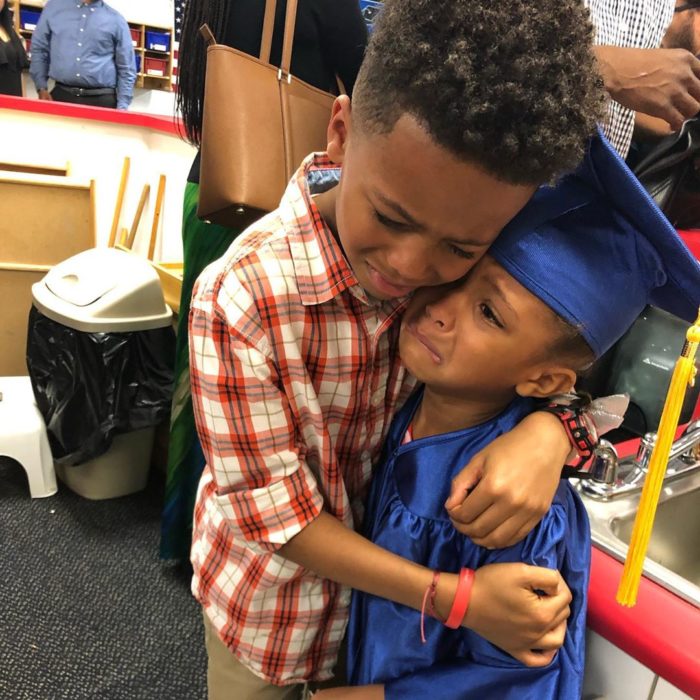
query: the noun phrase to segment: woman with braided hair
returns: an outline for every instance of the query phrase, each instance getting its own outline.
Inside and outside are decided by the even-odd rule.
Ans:
[[[209,224],[197,218],[200,160],[198,152],[189,174],[183,202],[183,229],[184,271],[178,327],[174,392],[170,433],[166,495],[162,524],[161,557],[188,561],[195,494],[204,461],[195,428],[190,391],[188,347],[188,315],[193,284],[200,273],[209,263],[221,256],[240,231],[215,224]],[[195,146],[200,147],[206,59],[206,47],[198,28],[205,23],[209,25],[217,41],[255,56],[259,54],[265,3],[260,0],[188,0],[185,6],[180,46],[177,106],[184,125],[184,137]],[[362,60],[367,39],[367,32],[357,0],[298,0],[291,69],[295,76],[323,90],[336,92],[336,74],[350,94]],[[276,8],[271,63],[280,65],[286,0],[278,0]]]

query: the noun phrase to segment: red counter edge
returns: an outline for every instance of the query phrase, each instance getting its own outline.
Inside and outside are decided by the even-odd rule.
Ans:
[[[31,113],[44,114],[95,121],[141,127],[180,137],[178,126],[181,122],[179,118],[153,114],[71,104],[59,102],[0,95],[0,109],[9,109]]]
[[[681,690],[694,698],[700,698],[700,610],[647,578],[641,580],[637,604],[630,609],[616,603],[615,596],[624,565],[594,546],[592,551],[591,574],[588,608],[588,626],[597,633]]]

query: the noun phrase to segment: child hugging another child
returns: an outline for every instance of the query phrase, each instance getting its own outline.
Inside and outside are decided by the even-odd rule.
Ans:
[[[700,265],[603,137],[593,139],[583,165],[554,188],[543,187],[502,233],[464,281],[442,289],[423,289],[415,294],[404,316],[399,343],[402,362],[423,385],[395,416],[385,447],[383,462],[373,478],[365,532],[376,545],[435,570],[420,612],[362,592],[354,592],[350,618],[348,669],[350,682],[361,687],[321,691],[318,700],[346,699],[517,700],[574,700],[581,697],[584,663],[585,619],[591,543],[587,515],[577,492],[562,480],[548,514],[521,543],[502,549],[486,549],[456,532],[444,509],[452,478],[476,451],[516,425],[544,397],[573,390],[577,371],[583,370],[619,339],[649,303],[693,322],[700,302]],[[519,562],[559,569],[573,596],[566,638],[560,651],[537,652],[550,663],[539,667],[526,666],[527,656],[506,654],[469,629],[453,629],[469,607],[473,570],[491,563]],[[445,604],[440,596],[443,571],[461,574],[457,594]]]
[[[603,105],[592,52],[592,29],[580,0],[387,0],[378,20],[350,102],[345,95],[336,100],[329,124],[327,153],[311,154],[291,180],[278,209],[251,226],[196,281],[190,312],[190,359],[193,408],[206,464],[198,489],[193,523],[192,588],[204,614],[210,700],[298,699],[305,683],[331,679],[346,628],[352,587],[419,610],[432,570],[379,547],[357,533],[370,480],[391,420],[417,385],[398,356],[399,322],[414,290],[457,281],[475,265],[507,223],[522,209],[540,184],[574,168],[581,159]],[[458,527],[484,545],[504,546],[524,537],[549,508],[570,448],[566,432],[553,414],[537,410],[487,446],[464,470],[462,482],[471,486],[450,512]],[[547,664],[547,654],[531,654],[531,647],[552,653],[563,641],[571,594],[556,569],[510,563],[481,566],[474,577],[472,602],[458,622],[533,667]],[[435,606],[442,611],[461,585],[456,572],[441,575]],[[466,341],[461,355],[465,365],[479,348]]]

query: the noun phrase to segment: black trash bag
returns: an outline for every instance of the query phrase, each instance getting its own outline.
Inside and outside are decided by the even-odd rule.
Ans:
[[[117,435],[157,425],[167,419],[170,410],[173,382],[175,335],[171,326],[152,330],[118,333],[89,333],[76,330],[51,320],[32,307],[30,312],[27,347],[27,364],[37,404],[46,424],[53,457],[57,463],[70,466],[78,465],[102,455],[108,450]]]

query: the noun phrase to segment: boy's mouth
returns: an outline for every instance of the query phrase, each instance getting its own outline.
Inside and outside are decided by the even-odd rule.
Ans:
[[[397,284],[391,281],[381,273],[368,262],[366,262],[372,284],[381,293],[390,297],[401,297],[406,296],[415,291],[416,285],[411,285]]]
[[[404,323],[403,330],[407,331],[417,339],[419,343],[423,345],[429,353],[436,364],[442,364],[442,357],[431,341],[418,330],[414,322]]]

